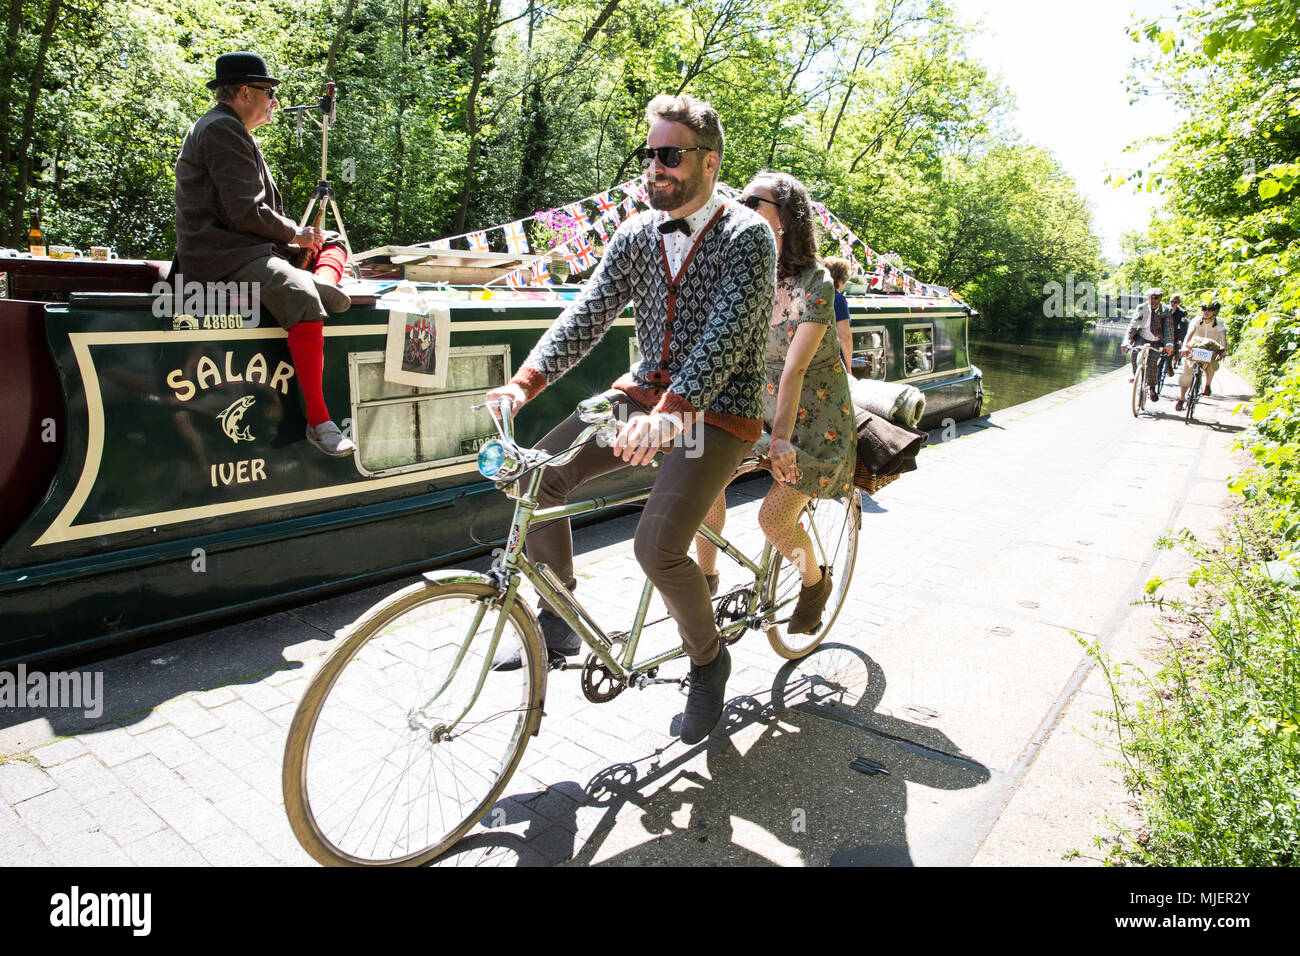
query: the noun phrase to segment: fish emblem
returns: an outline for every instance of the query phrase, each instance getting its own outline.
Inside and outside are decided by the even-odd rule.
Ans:
[[[236,400],[223,411],[217,415],[224,433],[236,444],[241,441],[253,441],[254,437],[249,427],[245,425],[241,427],[243,417],[256,401],[255,396],[244,396]]]

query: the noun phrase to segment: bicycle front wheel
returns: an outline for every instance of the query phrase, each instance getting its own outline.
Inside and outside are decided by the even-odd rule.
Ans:
[[[783,624],[777,623],[767,627],[767,636],[774,651],[783,658],[793,660],[806,656],[822,642],[837,618],[847,593],[856,557],[861,515],[860,499],[856,492],[847,499],[811,499],[799,519],[813,545],[812,563],[825,567],[831,576],[832,590],[819,625],[812,633],[785,634]],[[776,553],[773,566],[766,579],[763,594],[763,603],[777,617],[788,618],[798,597],[802,583],[799,571]]]
[[[1194,410],[1200,396],[1202,385],[1202,370],[1198,367],[1193,373],[1193,377],[1188,390],[1185,402],[1185,421],[1188,425],[1193,422]]]
[[[1139,354],[1134,374],[1131,405],[1133,417],[1137,417],[1144,407],[1146,399],[1146,370],[1145,355]]]
[[[492,671],[487,656],[500,613],[496,587],[476,582],[420,583],[396,593],[370,610],[327,657],[311,681],[290,725],[281,781],[288,818],[297,839],[313,858],[328,865],[417,865],[432,860],[453,845],[487,813],[509,781],[540,718],[545,675],[541,639],[528,612],[517,603],[504,622],[497,654],[519,651],[522,667],[511,671]]]

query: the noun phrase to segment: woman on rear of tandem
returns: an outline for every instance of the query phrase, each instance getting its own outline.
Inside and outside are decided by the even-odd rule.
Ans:
[[[807,532],[797,522],[808,499],[846,497],[854,493],[852,480],[856,449],[855,423],[847,376],[836,331],[832,278],[816,259],[817,242],[814,216],[805,186],[795,178],[784,173],[761,172],[745,187],[740,202],[759,213],[771,226],[777,245],[777,285],[774,309],[767,337],[764,419],[772,441],[768,452],[775,480],[759,509],[759,525],[775,548],[800,572],[803,586],[787,629],[792,634],[812,632],[821,621],[822,611],[832,590],[829,572],[805,558],[815,553]],[[716,548],[706,538],[696,536],[696,557],[713,593],[717,591]],[[715,502],[704,522],[720,531],[726,518],[725,491]]]

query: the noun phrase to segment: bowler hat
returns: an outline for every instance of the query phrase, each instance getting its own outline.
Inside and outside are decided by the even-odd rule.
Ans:
[[[263,56],[250,52],[233,52],[220,55],[217,59],[215,69],[216,76],[206,84],[209,89],[214,89],[220,85],[245,83],[256,81],[278,85],[281,81],[270,76]]]

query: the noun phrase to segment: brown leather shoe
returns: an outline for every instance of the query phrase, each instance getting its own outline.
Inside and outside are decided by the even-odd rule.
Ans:
[[[800,594],[786,631],[791,634],[810,633],[820,624],[823,611],[831,593],[832,588],[831,575],[825,566],[821,566],[822,578],[816,585],[801,587]]]

